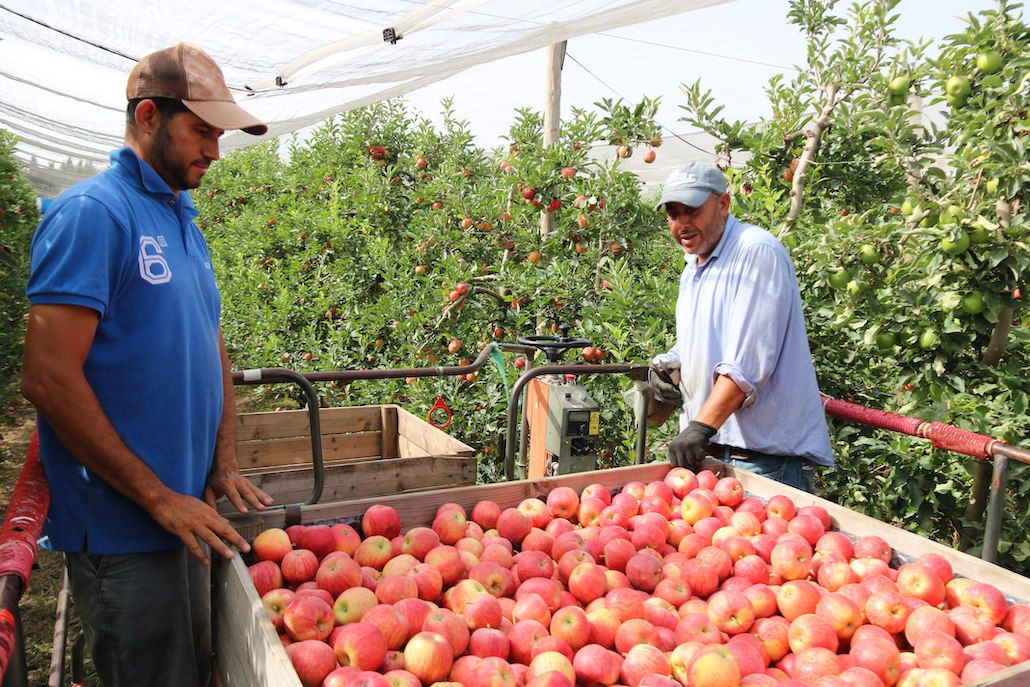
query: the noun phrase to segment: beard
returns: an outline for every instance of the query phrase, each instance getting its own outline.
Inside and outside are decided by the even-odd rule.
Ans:
[[[154,145],[151,155],[151,159],[154,169],[174,191],[193,189],[199,187],[202,176],[194,180],[190,178],[190,170],[195,161],[187,162],[176,156],[176,150],[172,140],[167,121],[162,119],[154,135]]]

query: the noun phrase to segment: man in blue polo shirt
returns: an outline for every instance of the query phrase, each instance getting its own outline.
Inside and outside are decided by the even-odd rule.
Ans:
[[[197,214],[187,190],[198,186],[209,165],[219,158],[219,136],[229,128],[260,135],[268,128],[234,103],[218,66],[199,48],[182,44],[144,56],[129,75],[125,147],[111,153],[110,169],[67,190],[50,208],[33,237],[28,295],[31,303],[25,343],[22,391],[38,410],[41,456],[51,489],[51,503],[44,529],[52,548],[65,552],[73,596],[87,635],[96,668],[104,685],[206,685],[210,675],[210,551],[231,558],[231,545],[248,551],[248,544],[213,507],[223,495],[241,511],[271,504],[271,498],[240,475],[235,449],[235,413],[229,364],[219,326],[220,302],[206,242],[193,221]]]
[[[797,280],[789,255],[779,241],[766,230],[740,222],[729,213],[730,198],[723,173],[712,164],[693,162],[671,173],[656,209],[665,211],[672,239],[687,255],[676,306],[676,344],[669,352],[654,358],[650,377],[652,394],[660,401],[682,406],[681,432],[669,445],[670,462],[696,470],[706,454],[808,491],[811,465],[833,465],[833,456],[808,343]]]

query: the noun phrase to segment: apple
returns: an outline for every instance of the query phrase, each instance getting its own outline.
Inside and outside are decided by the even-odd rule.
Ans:
[[[600,566],[589,562],[583,562],[576,566],[568,576],[568,588],[577,601],[585,604],[604,596],[608,590],[608,584],[605,572]]]
[[[295,596],[302,596],[309,595],[319,598],[332,608],[334,601],[333,596],[327,591],[316,586],[310,582],[298,587],[295,591]],[[304,585],[313,585],[309,587]]]
[[[712,515],[715,507],[712,501],[696,491],[694,491],[684,496],[681,502],[681,515],[682,519],[692,526],[701,520]]]
[[[506,634],[499,629],[485,627],[474,630],[471,635],[468,650],[471,655],[483,658],[494,656],[504,659],[509,658],[510,648],[510,643]]]
[[[270,560],[263,560],[248,567],[248,572],[259,596],[263,596],[270,591],[283,586],[284,576],[280,570],[280,566]]]
[[[323,600],[311,595],[294,595],[283,612],[283,624],[291,639],[298,642],[309,639],[324,640],[333,629],[334,621],[332,608]]]
[[[518,600],[516,602],[511,615],[513,622],[517,623],[524,620],[532,620],[537,622],[544,626],[549,626],[552,614],[543,598],[535,594],[529,594]]]
[[[532,658],[529,664],[529,668],[526,675],[526,680],[531,681],[536,677],[552,671],[557,671],[567,676],[569,680],[574,682],[576,678],[572,662],[567,656],[562,653],[555,651],[547,651],[539,654]]]
[[[365,538],[354,551],[354,559],[359,565],[371,567],[377,570],[382,570],[383,566],[393,557],[393,548],[390,540],[383,535],[373,535]]]
[[[766,504],[766,512],[769,517],[779,517],[786,521],[790,521],[795,515],[797,511],[796,507],[792,499],[786,495],[778,494],[770,497]]]
[[[411,529],[403,535],[401,542],[401,552],[412,556],[420,561],[424,560],[426,554],[441,543],[440,538],[436,531],[430,528],[422,526],[418,526]]]
[[[776,593],[777,605],[782,616],[790,621],[804,614],[815,613],[821,594],[817,585],[804,580],[791,580],[780,586]]]
[[[471,634],[466,622],[462,616],[448,609],[441,608],[430,611],[423,623],[421,630],[436,633],[447,639],[451,646],[453,656],[461,656],[467,648]]]
[[[968,659],[964,652],[961,643],[953,636],[937,630],[930,630],[919,637],[918,643],[914,647],[919,667],[926,668],[943,668],[957,675],[961,673]]]
[[[398,542],[399,537],[392,540],[392,546],[396,554],[383,566],[382,575],[404,575],[420,563],[419,559],[407,553],[399,552],[403,542]]]
[[[496,527],[499,535],[508,540],[514,545],[520,544],[527,534],[528,535],[532,527],[532,520],[530,516],[516,508],[507,508],[502,511],[498,517]]]
[[[479,582],[487,592],[496,597],[508,597],[513,595],[516,587],[516,581],[511,571],[494,562],[481,560],[468,571],[469,578]]]
[[[674,631],[675,641],[679,644],[694,642],[702,644],[721,643],[722,639],[720,631],[706,613],[688,613],[682,616]]]
[[[683,564],[682,579],[686,581],[693,593],[700,598],[706,598],[717,590],[719,583],[719,575],[717,570],[712,566],[698,559],[694,558]]]
[[[789,641],[789,622],[780,615],[757,619],[753,627],[753,634],[762,646],[765,655],[769,657],[769,661],[779,661],[790,652]]]
[[[548,553],[537,550],[524,550],[519,554],[518,561],[514,566],[514,571],[520,581],[523,582],[534,577],[540,577],[549,578],[553,576],[555,572],[555,563]]]
[[[833,629],[840,643],[849,642],[857,628],[863,624],[864,620],[863,611],[854,601],[843,594],[834,592],[823,596],[816,605],[815,614],[825,619]]]
[[[986,677],[994,673],[1004,670],[1007,666],[995,662],[978,659],[975,659],[968,662],[961,673],[960,677],[962,685],[979,683]]]
[[[392,604],[406,598],[419,598],[419,592],[418,585],[413,577],[406,575],[383,575],[379,580],[374,593],[381,604]]]
[[[447,639],[438,633],[424,631],[416,634],[408,642],[404,650],[405,669],[417,677],[423,685],[429,685],[443,680],[450,672],[454,659],[453,649]]]
[[[327,525],[317,524],[319,525],[309,525],[302,531],[298,548],[310,550],[320,560],[329,553],[335,550],[336,538],[330,527]]]
[[[474,656],[467,654],[457,658],[453,661],[451,669],[448,676],[451,682],[456,682],[467,685],[472,683],[476,670],[482,662],[482,657]]]
[[[1001,623],[1005,618],[1008,612],[1008,604],[1004,597],[998,589],[989,583],[974,583],[968,587],[966,594],[966,604],[976,609],[979,617],[987,620],[996,625]]]
[[[900,674],[900,652],[892,640],[873,636],[860,639],[854,638],[848,654],[852,658],[854,665],[868,669],[878,676],[884,685],[890,686],[896,682]]]
[[[532,527],[543,528],[553,517],[546,503],[540,499],[532,497],[524,499],[518,504],[517,509],[530,516]]]
[[[483,628],[499,628],[503,612],[499,600],[485,591],[470,600],[464,607],[461,614],[471,632]]]
[[[334,536],[334,549],[352,556],[357,547],[360,542],[360,536],[354,528],[347,524],[343,523],[340,523],[329,526]]]
[[[288,584],[294,586],[314,579],[319,566],[318,559],[314,552],[306,549],[297,549],[285,554],[281,566],[283,579]]]
[[[813,514],[809,513],[798,513],[795,517],[788,522],[787,531],[798,534],[805,539],[810,546],[814,547],[825,532],[825,527],[819,518]]]
[[[484,500],[476,503],[471,512],[471,520],[485,530],[494,529],[499,515],[501,511],[500,507],[493,501]]]
[[[596,684],[608,686],[614,685],[619,681],[623,659],[620,655],[598,644],[588,644],[577,651],[573,660],[573,666],[577,681],[587,684]]]
[[[467,525],[467,519],[463,510],[459,508],[452,508],[444,510],[438,510],[432,524],[432,530],[436,532],[439,537],[442,544],[448,545],[452,545],[465,536]]]
[[[536,643],[549,635],[547,626],[535,620],[527,619],[518,621],[508,633],[508,637],[510,644],[510,656],[513,661],[528,665],[532,657],[532,652]]]
[[[713,490],[720,504],[732,507],[738,506],[744,500],[744,491],[743,486],[739,480],[734,477],[728,476],[720,479],[716,484]]]
[[[515,675],[509,663],[503,658],[491,656],[485,658],[478,662],[467,681],[467,687],[515,687],[516,683]]]
[[[437,569],[441,576],[444,587],[450,587],[466,574],[465,566],[458,549],[449,545],[442,544],[427,552],[425,562]]]
[[[591,625],[586,613],[579,606],[567,606],[558,609],[553,615],[550,622],[550,630],[551,636],[562,640],[567,643],[573,653],[588,643],[591,635]]]
[[[837,676],[842,670],[839,657],[830,649],[820,646],[811,646],[796,653],[794,662],[789,673],[792,679],[800,680],[805,684],[811,684],[826,676]]]
[[[362,580],[361,567],[344,552],[335,551],[328,554],[317,568],[314,579],[318,587],[327,591],[334,599],[347,589],[361,585]]]
[[[287,648],[287,653],[301,683],[305,687],[321,687],[326,679],[337,667],[337,660],[332,648],[322,641],[311,639],[291,643]]]
[[[620,671],[623,684],[633,687],[637,687],[646,675],[671,676],[671,664],[665,654],[657,647],[647,644],[635,644],[626,653]]]
[[[687,682],[691,687],[735,687],[740,684],[741,678],[740,669],[732,652],[723,645],[709,645],[698,650],[691,658],[686,670]]]
[[[327,675],[321,685],[321,687],[346,687],[349,683],[351,679],[356,677],[361,671],[351,666],[339,666]],[[335,652],[333,654],[333,661],[336,662]],[[396,685],[393,687],[404,687],[406,686]],[[415,685],[415,687],[420,687],[420,685]]]
[[[353,587],[344,591],[339,595],[334,603],[332,610],[335,621],[339,626],[360,621],[364,614],[379,603],[374,592],[364,587]]]
[[[755,613],[756,619],[770,617],[776,614],[778,609],[775,592],[767,585],[759,583],[760,584],[753,584],[743,591],[743,593],[751,603]]]
[[[806,578],[811,573],[813,565],[812,558],[813,553],[808,541],[800,538],[781,538],[771,551],[770,561],[773,573],[778,575],[785,580],[797,580]],[[795,516],[795,520],[800,516]]]
[[[795,654],[801,654],[803,650],[815,647],[822,648],[836,653],[839,643],[837,632],[830,620],[818,614],[804,614],[792,620],[788,630],[788,642],[791,649]]]
[[[294,592],[285,588],[276,588],[265,593],[261,598],[262,603],[269,615],[271,621],[277,633],[281,633],[284,628],[283,615],[286,608],[294,596]]]
[[[708,601],[708,616],[719,630],[731,636],[748,631],[751,627],[755,619],[754,609],[750,601],[743,593],[727,591],[719,591],[711,595]]]
[[[279,564],[287,553],[292,550],[293,546],[288,534],[281,528],[271,528],[263,531],[256,536],[252,543],[252,550],[258,561],[270,561]]]

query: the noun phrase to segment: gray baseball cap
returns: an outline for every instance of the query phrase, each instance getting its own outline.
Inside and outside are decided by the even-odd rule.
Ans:
[[[703,204],[711,194],[721,195],[726,192],[726,180],[721,170],[713,164],[696,161],[688,163],[672,172],[666,180],[660,200],[656,206],[656,210],[661,211],[664,205],[669,202],[677,202],[689,207],[697,207]]]

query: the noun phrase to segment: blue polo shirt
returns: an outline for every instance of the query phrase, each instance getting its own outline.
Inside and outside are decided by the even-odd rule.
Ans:
[[[681,428],[698,415],[720,374],[730,377],[745,393],[744,405],[730,416],[711,441],[774,455],[802,456],[818,464],[833,465],[833,455],[809,347],[795,270],[785,249],[771,233],[759,227],[742,223],[730,214],[720,241],[701,266],[694,255],[688,255],[681,277],[676,310],[676,346],[655,359],[681,362],[681,389],[684,399]]]
[[[178,492],[201,497],[211,464],[223,401],[222,374],[218,335],[220,300],[205,239],[193,222],[197,212],[188,193],[175,194],[153,169],[127,147],[112,152],[110,169],[69,189],[58,198],[39,225],[31,244],[31,272],[27,288],[30,304],[68,304],[94,309],[101,318],[83,370],[101,405],[125,444],[150,466],[165,485]],[[51,503],[44,529],[53,549],[101,554],[136,553],[180,547],[181,540],[158,526],[145,511],[86,469],[64,448],[45,419],[39,418],[41,457],[51,489]]]

